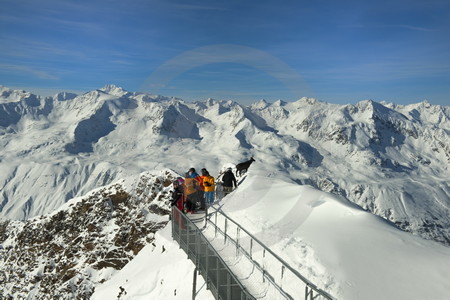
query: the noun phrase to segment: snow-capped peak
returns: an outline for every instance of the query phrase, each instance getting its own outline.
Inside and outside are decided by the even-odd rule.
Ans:
[[[265,99],[262,99],[254,103],[250,106],[253,109],[262,109],[266,108],[269,104]]]
[[[64,101],[71,100],[77,97],[78,95],[74,93],[65,92],[61,92],[56,94],[52,97],[58,101]]]
[[[287,103],[284,101],[280,99],[276,100],[272,105],[272,106],[279,107],[285,106]]]
[[[4,86],[0,86],[0,101],[11,102],[18,102],[24,100],[22,99],[31,98],[38,98],[37,96],[31,93],[27,92],[23,90],[13,90],[9,88]]]
[[[121,97],[129,93],[129,92],[120,87],[117,86],[112,84],[108,84],[103,87],[99,89],[99,90],[109,94],[112,95]]]

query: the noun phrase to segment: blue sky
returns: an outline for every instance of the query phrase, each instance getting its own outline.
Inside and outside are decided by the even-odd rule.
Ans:
[[[131,91],[143,91],[178,97],[188,100],[202,100],[209,97],[249,103],[260,99],[294,101],[304,96],[315,97],[323,101],[334,103],[353,103],[367,99],[405,104],[426,100],[434,104],[450,105],[450,0],[334,1],[267,1],[263,0],[193,1],[151,0],[125,1],[1,0],[0,21],[0,85],[36,92],[42,95],[51,95],[59,91],[75,91],[80,93],[99,88],[107,84],[114,84]]]

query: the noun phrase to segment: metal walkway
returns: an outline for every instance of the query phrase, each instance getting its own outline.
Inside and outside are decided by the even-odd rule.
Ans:
[[[172,236],[193,262],[200,274],[204,277],[207,287],[217,299],[229,300],[240,299],[265,299],[269,300],[282,299],[303,299],[308,300],[319,299],[336,300],[332,296],[320,289],[304,277],[237,223],[221,211],[210,206],[209,212],[201,214],[185,214],[176,208],[172,206]],[[193,300],[196,295],[193,291]],[[194,287],[196,278],[194,275]]]

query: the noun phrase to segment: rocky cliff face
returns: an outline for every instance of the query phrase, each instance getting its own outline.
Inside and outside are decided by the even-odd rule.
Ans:
[[[95,190],[82,197],[72,200],[55,212],[25,221],[5,221],[0,224],[0,283],[2,294],[1,299],[75,299],[89,299],[96,285],[108,279],[111,273],[122,268],[146,245],[152,242],[155,232],[165,226],[168,221],[168,207],[166,203],[170,196],[169,187],[176,174],[167,170],[158,174],[144,173],[139,176],[118,182]]]

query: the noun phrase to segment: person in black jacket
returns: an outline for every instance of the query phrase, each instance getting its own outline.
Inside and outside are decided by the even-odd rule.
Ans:
[[[183,199],[183,189],[180,185],[178,180],[174,180],[173,183],[174,190],[172,192],[171,206],[177,206],[182,212],[184,211],[183,206],[184,206]]]
[[[236,188],[237,186],[236,178],[235,177],[233,173],[231,168],[228,168],[224,174],[223,173],[222,182],[223,188],[225,196],[232,192],[233,191],[233,187]]]
[[[174,190],[172,192],[172,196],[170,202],[171,202],[171,206],[175,206],[180,210],[172,210],[173,216],[172,216],[175,223],[178,228],[181,229],[185,230],[186,228],[185,222],[183,216],[182,218],[182,213],[184,213],[184,205],[183,188],[178,180],[174,180],[173,183]]]

